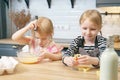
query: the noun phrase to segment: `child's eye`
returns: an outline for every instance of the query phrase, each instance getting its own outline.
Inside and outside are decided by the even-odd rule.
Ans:
[[[37,39],[39,39],[39,37],[34,37]]]
[[[87,28],[82,28],[85,30],[87,30]]]
[[[90,29],[93,30],[97,30],[95,29]]]

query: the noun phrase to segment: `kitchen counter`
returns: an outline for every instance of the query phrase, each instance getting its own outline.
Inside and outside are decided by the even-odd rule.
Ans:
[[[21,44],[12,40],[13,39],[0,39],[0,44],[17,44],[24,45],[22,44]],[[120,50],[120,42],[115,42],[114,45],[115,50]],[[69,44],[67,43],[57,43],[65,47],[69,47]]]
[[[79,71],[73,69],[64,65],[63,64],[61,61],[52,61],[54,62],[48,61],[43,61],[43,62],[36,64],[25,64],[19,63],[16,68],[14,73],[12,74],[7,74],[9,75],[5,74],[0,76],[0,80],[99,80],[99,78],[96,73],[99,69],[92,69],[87,72]],[[120,79],[120,71],[118,71],[118,79]]]
[[[0,44],[16,44],[25,45],[14,41],[11,39],[0,39]]]
[[[16,42],[11,39],[0,39],[0,44],[15,44],[24,45],[26,44],[23,44]],[[68,47],[70,45],[67,43],[57,43],[65,47]]]

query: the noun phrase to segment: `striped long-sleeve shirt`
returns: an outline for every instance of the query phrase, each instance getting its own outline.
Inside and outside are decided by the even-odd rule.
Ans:
[[[74,39],[67,50],[63,53],[63,57],[62,57],[64,60],[64,57],[69,56],[75,56],[73,55],[79,53],[79,44],[82,42],[83,38],[84,37],[79,36],[78,37]],[[105,50],[106,46],[106,38],[103,37],[99,35],[97,37],[97,43],[98,41],[97,45],[98,43],[98,48],[100,52],[100,55],[101,55],[104,50]],[[91,49],[90,46],[85,46],[83,47],[86,52],[93,50],[95,47],[96,46],[91,46]],[[96,57],[100,57],[101,56],[96,56]]]

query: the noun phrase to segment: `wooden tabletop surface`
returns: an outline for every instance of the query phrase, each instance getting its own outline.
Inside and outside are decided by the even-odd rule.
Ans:
[[[98,69],[92,69],[86,72],[80,71],[78,71],[64,65],[63,64],[61,61],[45,61],[47,62],[43,62],[35,64],[25,64],[19,63],[16,67],[15,72],[12,74],[7,74],[9,75],[5,74],[0,76],[0,80],[99,80],[99,78],[96,73],[96,71],[100,70]],[[120,72],[118,69],[119,74],[118,79],[120,79]]]

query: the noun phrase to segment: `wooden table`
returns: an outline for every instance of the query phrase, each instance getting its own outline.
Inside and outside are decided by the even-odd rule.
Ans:
[[[34,64],[25,64],[19,63],[16,68],[14,73],[12,74],[8,74],[10,75],[5,74],[0,76],[0,80],[99,80],[97,74],[96,76],[96,71],[98,71],[98,69],[93,69],[87,72],[79,71],[73,69],[69,67],[67,67],[64,65],[63,64],[61,61],[55,61],[51,62],[53,61],[49,62],[51,61],[47,61],[45,62]],[[120,70],[119,73],[119,78],[117,79],[120,79]]]

